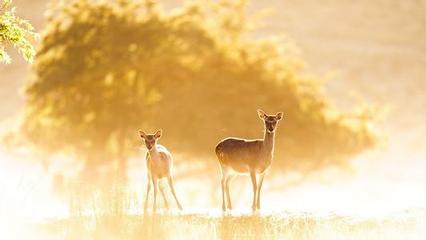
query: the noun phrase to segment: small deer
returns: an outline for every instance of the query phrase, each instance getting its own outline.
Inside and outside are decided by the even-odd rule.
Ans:
[[[139,130],[140,137],[143,139],[148,150],[146,155],[147,177],[147,186],[145,203],[144,207],[145,211],[147,210],[148,200],[152,182],[154,189],[154,195],[153,212],[156,212],[157,204],[157,197],[158,181],[166,177],[168,181],[168,184],[176,202],[179,209],[182,210],[182,207],[177,197],[174,189],[172,176],[171,172],[173,160],[171,153],[163,146],[156,143],[160,138],[162,134],[162,130],[158,130],[155,134],[145,134],[143,131]],[[168,207],[168,203],[162,187],[160,190],[167,209]]]
[[[274,150],[275,132],[277,124],[283,117],[283,113],[280,112],[275,115],[267,115],[263,110],[257,110],[259,118],[263,120],[265,130],[263,139],[249,140],[238,138],[227,138],[219,142],[215,150],[217,156],[220,164],[222,175],[221,183],[222,191],[222,210],[224,211],[232,209],[231,199],[229,189],[229,185],[232,178],[238,174],[249,174],[251,178],[253,190],[253,197],[252,210],[255,211],[260,209],[260,192],[266,170],[269,168],[273,159]],[[226,194],[226,202],[225,200],[225,193]]]

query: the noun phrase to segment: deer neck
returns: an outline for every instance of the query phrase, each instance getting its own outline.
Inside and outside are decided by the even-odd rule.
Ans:
[[[272,159],[274,149],[275,135],[275,130],[274,132],[270,132],[266,130],[265,129],[264,136],[262,150],[264,155],[268,158]]]
[[[149,153],[151,157],[157,156],[158,154],[157,145],[154,145],[151,150],[148,150]]]

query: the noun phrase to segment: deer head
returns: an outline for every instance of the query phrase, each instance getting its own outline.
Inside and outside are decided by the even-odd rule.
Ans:
[[[148,150],[152,150],[153,148],[156,144],[158,139],[160,139],[162,134],[162,130],[160,129],[154,134],[146,134],[141,130],[139,130],[140,137],[143,139]]]
[[[270,133],[272,133],[275,131],[277,124],[283,117],[283,113],[281,112],[279,112],[275,115],[268,115],[263,111],[259,109],[257,110],[260,120],[261,118],[264,122],[264,126],[266,131]]]

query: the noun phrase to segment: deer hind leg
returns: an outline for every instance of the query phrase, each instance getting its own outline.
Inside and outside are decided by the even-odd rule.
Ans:
[[[159,187],[162,197],[163,198],[166,209],[169,209],[169,205],[166,197],[164,192],[164,188],[163,184],[160,184]]]
[[[265,174],[263,173],[259,175],[259,179],[257,193],[256,208],[258,211],[260,208],[260,195],[261,189],[263,182],[264,176]]]
[[[257,185],[256,174],[253,170],[252,172],[251,170],[250,175],[252,183],[253,191],[253,197],[252,210],[255,211],[256,209],[257,192]]]
[[[230,183],[233,177],[232,175],[228,175],[225,182],[226,191],[227,203],[227,209],[232,210],[232,206],[230,193],[229,188]]]
[[[225,212],[226,210],[225,192],[226,190],[226,181],[228,177],[228,170],[226,166],[221,165],[221,169],[222,175],[221,181],[222,197],[222,211]]]
[[[173,180],[171,176],[169,176],[168,179],[168,183],[170,188],[175,200],[177,205],[180,210],[182,210],[182,207],[176,195],[173,183]]]
[[[148,206],[149,192],[150,194],[151,184],[151,178],[150,174],[148,174],[147,181],[146,197],[145,198],[144,211],[146,212]]]

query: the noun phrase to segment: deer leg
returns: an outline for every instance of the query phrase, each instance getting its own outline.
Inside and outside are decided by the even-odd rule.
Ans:
[[[228,173],[226,167],[225,168],[222,164],[221,166],[221,170],[222,174],[221,182],[222,196],[222,211],[225,212],[226,210],[225,193],[226,185],[226,181]]]
[[[153,208],[153,212],[156,212],[157,204],[157,194],[158,186],[158,182],[156,177],[152,177],[152,181],[154,190],[154,199]]]
[[[221,181],[222,197],[222,209],[224,213],[226,211],[225,198],[225,185],[226,180],[223,176]]]
[[[251,170],[250,175],[252,183],[253,191],[253,197],[252,210],[255,211],[256,209],[256,205],[257,191],[256,174],[253,170],[252,172]]]
[[[148,206],[149,195],[151,188],[151,181],[153,181],[151,173],[150,162],[150,157],[148,153],[146,156],[146,161],[147,179],[147,184],[146,197],[144,207],[144,212],[147,212]]]
[[[257,203],[256,207],[259,211],[260,207],[260,195],[261,189],[263,182],[264,177],[264,173],[260,174],[259,177],[258,187],[257,194],[257,198],[256,205]]]
[[[162,197],[163,197],[166,209],[169,209],[169,207],[167,199],[164,192],[164,187],[161,183],[159,187]]]
[[[148,173],[147,182],[147,186],[146,195],[144,207],[144,211],[146,212],[148,205],[148,200],[151,187],[151,177]]]
[[[230,195],[229,186],[232,179],[232,176],[229,175],[226,179],[225,183],[225,187],[227,200],[227,209],[232,210],[231,196]]]
[[[180,202],[179,202],[174,189],[173,181],[171,176],[169,176],[168,179],[168,183],[172,193],[175,199],[177,205],[180,210],[182,210],[182,206],[181,206]]]

